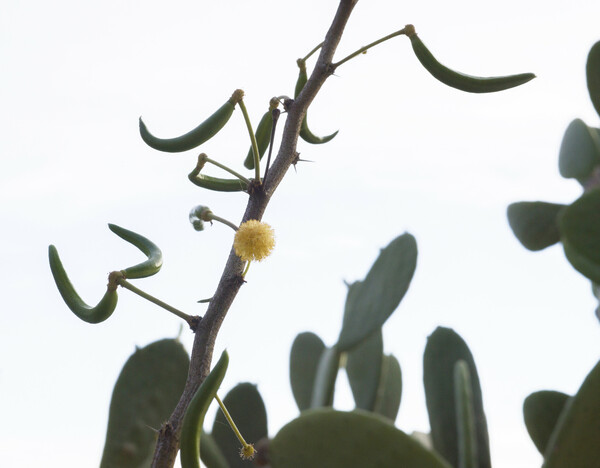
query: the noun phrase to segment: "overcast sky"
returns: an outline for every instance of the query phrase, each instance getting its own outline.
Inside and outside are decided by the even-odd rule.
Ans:
[[[599,124],[585,87],[585,60],[591,45],[600,39],[600,4],[582,0],[568,2],[508,0],[492,5],[472,0],[408,2],[361,0],[355,9],[336,59],[411,22],[440,61],[466,73],[483,76],[533,72],[539,77],[522,87],[491,95],[469,95],[443,86],[421,69],[406,37],[398,37],[342,66],[310,107],[310,125],[316,134],[340,133],[329,145],[298,144],[301,157],[312,160],[287,173],[263,219],[274,227],[278,242],[272,257],[253,266],[218,336],[216,356],[227,347],[231,362],[222,393],[241,381],[257,383],[267,405],[270,435],[298,414],[288,385],[288,352],[296,334],[312,330],[331,346],[339,334],[347,282],[363,278],[381,248],[406,230],[416,236],[419,252],[417,270],[408,294],[384,328],[384,347],[401,361],[405,389],[396,425],[407,432],[429,430],[422,385],[422,355],[427,336],[439,325],[452,327],[469,343],[479,367],[495,468],[534,468],[542,463],[522,424],[521,402],[530,392],[544,388],[573,393],[598,359],[599,330],[589,282],[570,267],[559,245],[535,254],[522,248],[507,226],[505,207],[515,200],[538,200],[569,203],[582,193],[576,182],[559,178],[556,156],[565,127],[577,116],[596,128]],[[136,128],[140,114],[154,134],[171,137],[188,131],[221,105],[237,87],[244,89],[251,118],[257,123],[272,96],[292,94],[297,74],[296,61],[322,40],[337,5],[335,1],[141,1],[7,0],[0,7],[0,212],[4,250],[0,281],[4,300],[0,318],[0,415],[0,452],[6,467],[97,467],[103,446],[111,390],[123,364],[136,347],[179,334],[180,320],[122,290],[115,315],[95,327],[80,321],[65,307],[50,276],[46,247],[54,243],[79,294],[91,304],[103,294],[107,272],[137,263],[140,253],[106,229],[109,222],[144,234],[163,248],[164,270],[136,285],[190,313],[202,315],[206,306],[195,302],[212,295],[232,243],[232,230],[217,224],[198,234],[186,219],[191,207],[201,203],[237,224],[248,196],[203,191],[186,180],[198,153],[163,154],[144,145]],[[210,157],[241,170],[249,143],[241,114],[237,109],[227,128],[201,148]],[[343,371],[334,405],[342,410],[353,407]],[[181,340],[189,350],[194,336],[184,328]]]

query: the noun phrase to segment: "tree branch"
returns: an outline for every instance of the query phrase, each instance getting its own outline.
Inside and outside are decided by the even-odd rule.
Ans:
[[[196,330],[187,382],[179,402],[169,420],[161,428],[152,464],[152,468],[169,468],[173,467],[178,449],[182,423],[185,412],[195,392],[209,372],[216,338],[221,325],[239,289],[244,282],[242,275],[243,263],[232,248],[216,291],[203,318],[200,322]],[[242,222],[252,219],[261,219],[272,195],[296,157],[296,147],[301,123],[309,106],[326,80],[332,73],[332,60],[352,10],[358,0],[341,0],[334,18],[327,34],[314,70],[302,91],[295,101],[289,106],[281,143],[277,156],[270,170],[265,185],[250,193],[249,201]]]

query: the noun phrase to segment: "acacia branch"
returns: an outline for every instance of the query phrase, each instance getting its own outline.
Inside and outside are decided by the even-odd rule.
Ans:
[[[185,412],[194,394],[209,372],[216,338],[221,325],[239,289],[243,283],[242,272],[243,263],[232,248],[215,293],[203,318],[196,329],[187,381],[180,400],[170,418],[160,430],[152,464],[152,468],[169,468],[173,467],[178,449],[182,423]],[[358,0],[341,0],[334,18],[325,38],[315,67],[304,88],[296,100],[289,105],[280,147],[264,185],[251,193],[247,207],[243,217],[243,222],[252,219],[261,220],[271,197],[296,157],[296,147],[301,123],[309,106],[328,77],[333,73],[332,60],[352,10]]]

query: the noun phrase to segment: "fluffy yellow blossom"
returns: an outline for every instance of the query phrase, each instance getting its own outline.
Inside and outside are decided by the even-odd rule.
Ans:
[[[256,220],[249,220],[241,225],[237,231],[234,240],[234,248],[237,255],[244,261],[261,261],[269,255],[275,246],[274,232],[270,225]]]

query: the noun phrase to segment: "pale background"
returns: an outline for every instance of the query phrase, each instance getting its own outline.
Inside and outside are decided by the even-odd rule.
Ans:
[[[539,77],[523,87],[492,95],[470,95],[445,87],[429,76],[415,59],[407,37],[399,37],[346,64],[326,84],[308,113],[314,133],[341,132],[330,144],[318,147],[299,142],[300,156],[314,161],[289,172],[264,216],[277,233],[277,249],[267,261],[254,265],[218,336],[216,356],[226,347],[232,357],[224,392],[240,381],[256,382],[267,404],[271,436],[297,413],[288,382],[288,353],[296,333],[311,330],[333,345],[339,332],[347,282],[363,278],[381,247],[406,230],[415,235],[420,249],[417,270],[407,296],[384,328],[385,351],[399,357],[405,387],[397,425],[405,431],[429,430],[422,386],[422,354],[427,336],[439,325],[452,327],[468,341],[478,365],[488,418],[494,465],[499,468],[539,467],[541,460],[524,429],[520,405],[529,392],[545,388],[573,393],[598,359],[599,328],[588,281],[570,267],[559,245],[534,255],[520,246],[508,227],[504,210],[510,202],[527,199],[569,203],[581,194],[578,184],[559,177],[556,160],[563,131],[574,117],[599,126],[585,86],[585,60],[591,44],[600,39],[600,4],[583,0],[569,2],[508,0],[498,4],[471,0],[406,2],[365,0],[358,2],[336,57],[340,57],[411,22],[441,62],[470,74],[489,76],[534,71]],[[147,235],[162,248],[166,259],[161,274],[135,284],[191,314],[202,314],[206,307],[195,302],[212,294],[232,242],[232,230],[218,224],[199,234],[188,224],[187,213],[194,204],[207,204],[216,213],[238,223],[248,196],[204,191],[186,181],[198,153],[164,154],[145,146],[138,135],[138,116],[159,136],[174,136],[189,130],[220,106],[236,88],[244,88],[251,117],[257,123],[272,95],[292,94],[297,74],[296,60],[321,41],[336,9],[337,1],[141,1],[7,0],[0,7],[0,212],[2,245],[0,339],[0,458],[4,467],[95,467],[100,460],[113,382],[135,346],[179,334],[180,320],[123,290],[118,308],[109,320],[94,327],[78,320],[63,304],[48,270],[47,244],[55,243],[78,292],[94,305],[103,292],[107,273],[141,261],[140,253],[106,229],[108,221]],[[202,148],[211,157],[240,169],[249,145],[240,111],[236,112],[226,129]],[[338,381],[337,408],[353,408],[343,373]],[[193,334],[184,329],[181,339],[189,350]]]

